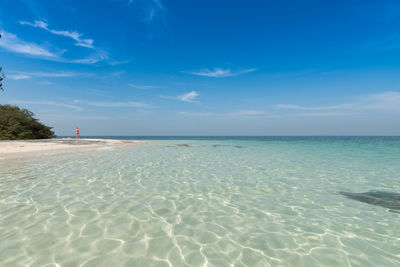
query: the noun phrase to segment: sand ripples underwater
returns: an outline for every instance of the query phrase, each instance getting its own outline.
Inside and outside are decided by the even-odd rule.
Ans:
[[[0,266],[236,266],[400,266],[400,214],[389,211],[384,207],[361,202],[344,196],[339,192],[400,191],[400,140],[375,142],[270,141],[266,142],[246,141],[164,141],[126,148],[60,155],[38,160],[0,162]],[[189,146],[177,146],[183,142]]]

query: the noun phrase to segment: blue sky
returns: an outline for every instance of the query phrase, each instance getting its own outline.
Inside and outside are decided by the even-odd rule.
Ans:
[[[3,0],[0,12],[0,63],[6,75],[4,83],[5,91],[0,93],[0,104],[15,104],[33,111],[40,120],[53,127],[57,135],[72,135],[76,126],[80,127],[82,135],[400,135],[400,2],[391,0],[365,1],[216,1],[120,0],[86,1],[65,1]]]

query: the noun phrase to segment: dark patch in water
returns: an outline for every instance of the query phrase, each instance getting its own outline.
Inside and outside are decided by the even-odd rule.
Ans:
[[[188,147],[190,147],[190,145],[186,144],[177,144],[177,146]]]
[[[219,144],[215,144],[211,146],[216,147],[232,147],[239,148],[243,148],[243,146],[235,146],[225,145]]]
[[[370,204],[383,207],[389,209],[389,211],[394,212],[400,213],[400,195],[399,193],[389,192],[375,191],[371,191],[373,192],[358,193],[344,192],[340,192],[340,193],[348,198],[369,204]]]

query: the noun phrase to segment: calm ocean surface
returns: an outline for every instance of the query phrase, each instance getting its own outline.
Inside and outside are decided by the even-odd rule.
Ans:
[[[400,266],[400,137],[152,137],[108,137],[113,139],[136,140],[152,140],[139,145],[31,159],[0,161],[0,266],[241,266]],[[367,193],[354,196],[350,193]]]

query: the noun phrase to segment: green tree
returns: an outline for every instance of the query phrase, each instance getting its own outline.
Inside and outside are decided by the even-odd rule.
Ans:
[[[22,109],[16,106],[6,105],[0,105],[0,140],[10,140],[33,139],[46,139],[54,137],[54,132],[51,130],[52,128],[41,123],[35,118],[33,113],[26,109]]]

